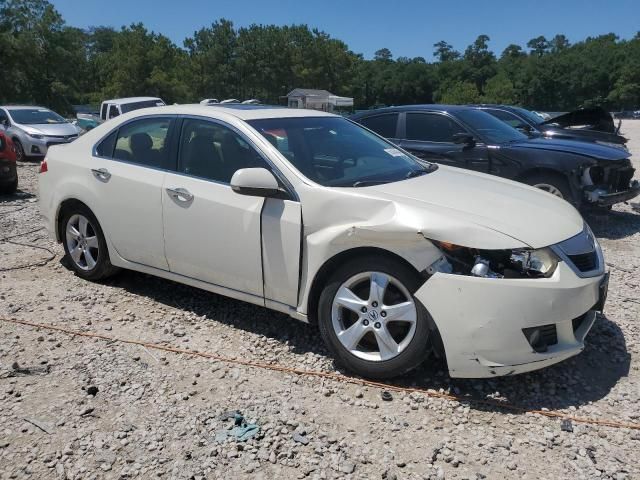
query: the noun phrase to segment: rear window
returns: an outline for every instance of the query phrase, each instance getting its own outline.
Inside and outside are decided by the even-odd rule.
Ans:
[[[150,100],[130,103],[122,104],[120,107],[123,114],[132,111],[140,109],[153,107],[165,105],[163,101],[158,99],[153,99],[155,100]]]

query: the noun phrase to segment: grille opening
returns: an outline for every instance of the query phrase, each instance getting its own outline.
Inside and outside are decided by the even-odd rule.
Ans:
[[[531,346],[536,352],[540,353],[547,352],[548,347],[558,343],[557,337],[557,333],[555,324],[548,324],[537,327],[531,327],[522,329],[523,333]]]
[[[568,257],[579,271],[583,272],[587,272],[593,270],[597,268],[597,255],[595,251],[585,253],[573,255],[568,255]]]
[[[573,319],[572,322],[572,326],[574,334],[581,326],[587,315],[586,313],[582,315]]]

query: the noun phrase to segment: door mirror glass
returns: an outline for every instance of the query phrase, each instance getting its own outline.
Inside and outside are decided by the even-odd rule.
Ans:
[[[239,194],[252,196],[269,197],[282,197],[285,192],[280,188],[277,180],[271,172],[264,168],[244,168],[236,171],[233,175],[230,183],[233,191]]]
[[[473,136],[468,133],[457,133],[453,135],[453,142],[456,144],[460,144],[464,145],[468,147],[474,147],[475,145],[475,141]]]

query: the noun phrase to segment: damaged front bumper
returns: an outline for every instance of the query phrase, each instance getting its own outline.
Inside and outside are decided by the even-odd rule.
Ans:
[[[605,190],[601,190],[597,189],[592,191],[586,192],[587,201],[601,207],[605,207],[630,200],[640,195],[640,182],[635,180],[631,182],[628,190],[619,191],[610,193]]]
[[[602,207],[606,207],[632,199],[640,194],[640,182],[632,179],[636,170],[632,167],[629,159],[625,159],[619,162],[612,162],[608,164],[601,164],[592,166],[584,169],[581,179],[585,200],[590,204]]]
[[[595,321],[597,309],[601,309],[606,293],[605,274],[584,278],[579,278],[565,262],[560,262],[551,278],[521,279],[494,279],[437,272],[414,294],[433,317],[442,339],[450,375],[454,377],[479,378],[521,373],[545,367],[575,355],[583,350],[585,337]]]

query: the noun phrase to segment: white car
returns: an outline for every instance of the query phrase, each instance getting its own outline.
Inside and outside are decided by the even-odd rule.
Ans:
[[[79,277],[96,281],[113,273],[118,267],[148,273],[263,306],[319,326],[320,333],[334,355],[350,370],[367,378],[395,377],[418,366],[433,350],[445,357],[452,377],[487,377],[525,372],[550,365],[579,353],[606,295],[607,279],[601,248],[577,211],[567,203],[538,189],[492,176],[421,162],[370,131],[342,117],[318,111],[238,105],[218,106],[178,105],[135,111],[95,128],[70,145],[52,148],[42,165],[40,180],[40,207],[48,229],[63,246],[72,268]]]
[[[71,123],[56,113],[46,108],[35,106],[0,106],[0,123],[6,131],[6,135],[12,139],[15,147],[17,160],[21,161],[30,157],[35,159],[42,160],[50,146],[74,141],[79,135],[81,131],[79,127]]]

